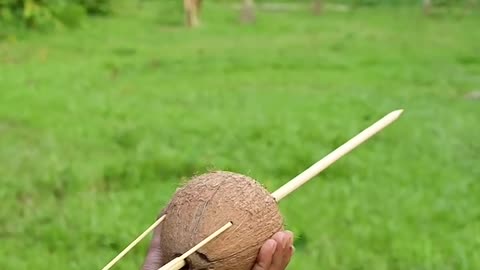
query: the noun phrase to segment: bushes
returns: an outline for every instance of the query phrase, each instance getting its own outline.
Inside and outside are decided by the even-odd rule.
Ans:
[[[72,26],[77,24],[87,15],[102,15],[110,13],[111,9],[111,0],[0,0],[0,23],[11,25],[15,25],[26,26],[30,28],[44,28],[61,25]]]
[[[88,14],[93,15],[105,15],[111,12],[112,9],[110,0],[76,0],[71,2],[76,2],[85,9]]]

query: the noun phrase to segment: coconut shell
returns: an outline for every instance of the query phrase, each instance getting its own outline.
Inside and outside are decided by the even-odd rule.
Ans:
[[[194,177],[182,188],[178,190],[170,202],[166,210],[167,217],[161,226],[161,250],[165,263],[184,253],[231,220],[233,226],[186,259],[187,265],[184,269],[201,270],[211,269],[220,270],[251,270],[254,264],[260,248],[275,233],[283,229],[283,219],[280,213],[276,202],[269,192],[253,179],[243,175],[229,172],[218,171]]]

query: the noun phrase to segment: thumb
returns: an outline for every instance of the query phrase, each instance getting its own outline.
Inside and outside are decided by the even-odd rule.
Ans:
[[[269,270],[271,266],[274,252],[275,252],[277,246],[277,242],[272,239],[268,239],[261,248],[257,257],[257,259],[256,263],[252,269],[253,270]]]

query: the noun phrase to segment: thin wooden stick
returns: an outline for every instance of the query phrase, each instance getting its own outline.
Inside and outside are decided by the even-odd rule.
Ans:
[[[172,260],[171,261],[160,268],[157,270],[179,270],[183,268],[186,264],[186,263],[185,259],[180,259],[182,258],[178,257]]]
[[[178,270],[185,266],[186,262],[185,261],[186,258],[195,252],[213,239],[225,231],[233,225],[233,223],[232,222],[228,222],[223,226],[219,229],[203,240],[195,246],[189,250],[179,257],[176,258],[171,261],[162,267],[157,270]]]
[[[401,114],[404,110],[397,110],[388,114],[378,121],[358,134],[354,137],[303,172],[288,182],[276,191],[271,194],[278,203],[282,199],[313,178],[325,169],[342,157],[376,134],[395,121]],[[196,251],[230,227],[233,224],[230,222],[215,232],[188,251],[181,256],[174,259],[157,270],[179,270],[186,265],[185,259]]]
[[[342,157],[380,131],[395,121],[401,114],[404,110],[397,110],[388,114],[378,121],[363,131],[329,154],[306,170],[271,194],[275,199],[278,202],[286,196],[313,178],[325,169]]]
[[[143,239],[165,219],[166,215],[163,215],[148,228],[139,236],[132,242],[119,254],[110,262],[101,270],[107,270],[109,269],[115,264],[127,253]]]

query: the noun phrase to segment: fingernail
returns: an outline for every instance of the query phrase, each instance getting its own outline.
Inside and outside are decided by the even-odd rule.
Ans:
[[[287,235],[288,233],[289,239],[288,244],[291,245],[293,245],[294,237],[294,235],[292,231],[286,231]]]
[[[290,251],[292,255],[295,253],[295,247],[294,246],[290,246]]]
[[[269,239],[266,244],[268,248],[268,249],[275,250],[277,246],[277,242],[275,240]]]
[[[283,234],[282,239],[282,247],[284,250],[287,246],[288,244],[289,246],[290,239],[290,235],[289,237],[288,233],[284,233],[286,234]]]

